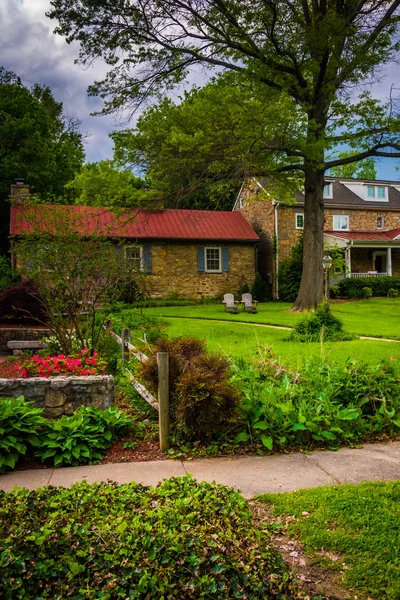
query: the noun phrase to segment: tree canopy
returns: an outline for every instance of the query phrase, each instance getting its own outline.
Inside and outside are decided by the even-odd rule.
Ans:
[[[134,207],[139,206],[146,197],[146,182],[142,179],[136,176],[128,169],[118,169],[111,160],[103,160],[102,161],[91,163],[86,163],[70,182],[65,186],[67,191],[73,198],[75,204],[80,205],[115,207]]]
[[[231,0],[119,0],[51,0],[50,17],[58,20],[57,32],[65,36],[68,42],[78,41],[81,47],[80,60],[85,64],[101,56],[111,68],[104,80],[95,83],[89,90],[91,94],[100,94],[105,100],[104,113],[111,112],[127,106],[133,110],[182,83],[191,69],[199,65],[234,72],[245,82],[252,82],[259,88],[280,92],[304,118],[305,134],[294,138],[289,148],[278,139],[272,151],[297,160],[280,168],[288,172],[299,171],[304,175],[305,207],[304,236],[304,265],[301,285],[294,309],[299,310],[316,306],[323,298],[323,271],[322,267],[324,214],[323,207],[324,173],[330,168],[353,163],[374,156],[400,156],[399,120],[390,106],[381,104],[360,86],[368,79],[378,75],[380,66],[396,58],[399,50],[398,29],[400,0]],[[338,146],[349,146],[353,152],[345,158],[335,157],[332,153]]]
[[[0,238],[0,251],[6,252],[8,247],[9,209],[7,201],[10,191],[10,184],[14,183],[16,178],[25,178],[33,192],[48,200],[65,195],[64,187],[81,167],[84,157],[82,138],[79,128],[79,123],[74,117],[63,114],[63,105],[55,100],[50,89],[44,86],[36,85],[31,89],[25,88],[17,75],[0,67],[0,211],[1,215]]]

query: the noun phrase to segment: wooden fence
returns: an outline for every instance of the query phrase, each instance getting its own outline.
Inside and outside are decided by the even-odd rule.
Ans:
[[[126,369],[129,374],[130,381],[136,390],[140,395],[154,409],[158,411],[159,417],[159,441],[161,451],[166,451],[170,446],[169,438],[170,434],[169,405],[169,356],[168,352],[157,352],[158,376],[158,399],[155,398],[134,376],[128,369]],[[121,345],[123,363],[129,361],[131,355],[143,363],[148,361],[149,357],[142,352],[131,343],[130,338],[130,331],[127,327],[123,329],[120,336],[113,332],[108,325],[105,326],[109,334],[117,343]]]

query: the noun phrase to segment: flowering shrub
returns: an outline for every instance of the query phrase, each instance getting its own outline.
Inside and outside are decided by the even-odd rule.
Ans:
[[[95,351],[91,357],[85,348],[81,353],[71,357],[61,354],[57,356],[48,356],[44,357],[34,356],[24,361],[25,362],[14,367],[20,377],[25,378],[38,377],[47,378],[53,376],[84,376],[101,375],[105,373],[106,366],[105,362],[98,358],[98,355]]]

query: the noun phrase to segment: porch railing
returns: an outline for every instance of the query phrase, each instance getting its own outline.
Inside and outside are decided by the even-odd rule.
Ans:
[[[376,277],[381,277],[388,276],[390,275],[386,272],[369,272],[365,273],[352,273],[348,274],[349,277],[354,278]]]

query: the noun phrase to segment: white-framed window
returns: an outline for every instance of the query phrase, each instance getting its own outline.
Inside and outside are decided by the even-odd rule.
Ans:
[[[301,230],[305,229],[304,228],[304,214],[302,213],[296,213],[295,217],[296,229]]]
[[[141,246],[131,245],[124,246],[125,258],[131,263],[135,270],[141,270],[143,267],[143,249]]]
[[[377,228],[384,228],[385,224],[384,216],[378,216],[377,219]]]
[[[369,201],[388,202],[388,188],[384,186],[371,185],[367,185],[365,188],[365,199]]]
[[[214,273],[221,272],[221,248],[217,247],[204,247],[205,257],[205,272]]]
[[[332,183],[326,183],[323,190],[323,198],[326,199],[332,199],[333,197],[333,187]]]
[[[349,217],[346,215],[334,215],[333,218],[333,230],[348,230],[349,228]]]

